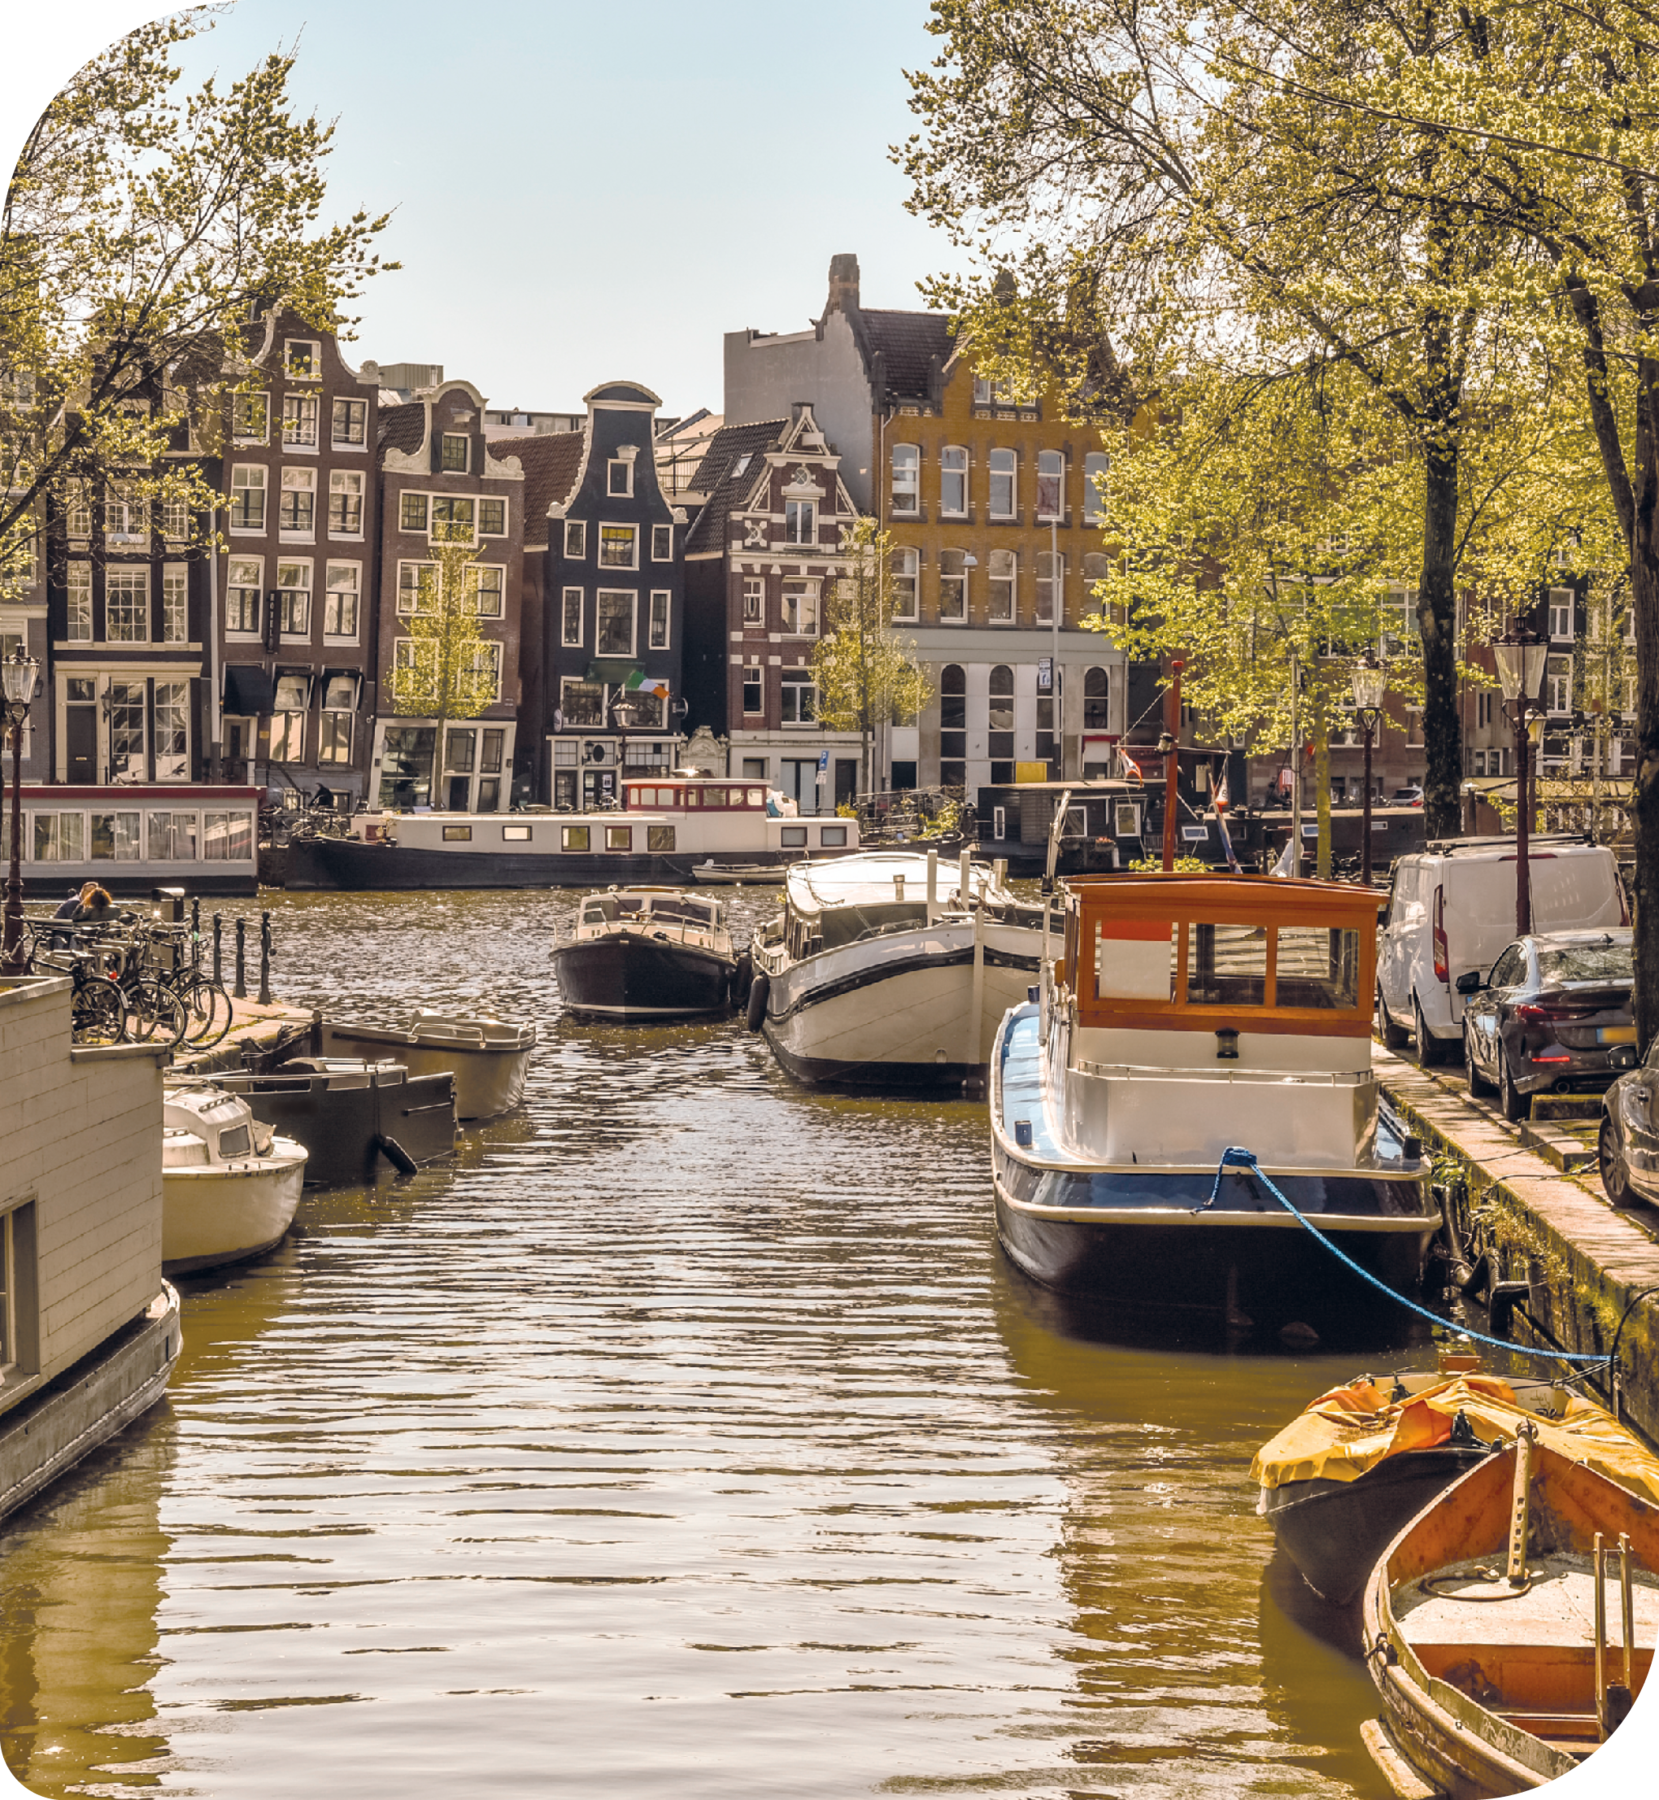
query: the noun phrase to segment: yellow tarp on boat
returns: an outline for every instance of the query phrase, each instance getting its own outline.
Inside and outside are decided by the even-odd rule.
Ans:
[[[1568,1460],[1585,1464],[1632,1493],[1659,1505],[1659,1460],[1603,1408],[1576,1395],[1567,1396],[1561,1418],[1555,1419],[1521,1408],[1509,1383],[1495,1376],[1469,1374],[1454,1377],[1397,1402],[1390,1402],[1391,1383],[1356,1382],[1322,1395],[1257,1453],[1251,1468],[1252,1479],[1268,1489],[1307,1479],[1354,1480],[1390,1454],[1444,1444],[1460,1411],[1481,1440],[1513,1442],[1519,1426],[1530,1418],[1543,1442]]]

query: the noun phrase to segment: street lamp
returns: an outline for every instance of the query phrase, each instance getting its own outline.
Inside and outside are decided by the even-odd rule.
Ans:
[[[1361,865],[1361,883],[1369,885],[1372,879],[1372,749],[1374,735],[1381,717],[1386,688],[1386,673],[1369,654],[1352,669],[1352,682],[1357,721],[1363,734],[1364,755]]]
[[[1548,645],[1529,633],[1513,628],[1492,644],[1504,705],[1514,725],[1517,780],[1517,852],[1516,935],[1529,935],[1531,927],[1530,882],[1528,842],[1531,806],[1529,773],[1530,753],[1528,726],[1541,691],[1547,665]]]
[[[5,888],[3,936],[0,940],[0,976],[18,976],[27,972],[23,943],[22,884],[20,868],[21,832],[21,763],[23,727],[35,690],[39,664],[18,645],[12,656],[0,662],[0,698],[4,724],[11,727],[12,769],[11,843],[8,880]]]

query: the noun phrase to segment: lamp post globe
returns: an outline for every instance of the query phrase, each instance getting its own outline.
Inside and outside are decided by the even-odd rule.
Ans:
[[[1516,892],[1516,936],[1529,935],[1531,927],[1529,844],[1532,805],[1530,775],[1531,747],[1528,725],[1536,715],[1535,705],[1541,693],[1547,667],[1548,644],[1520,628],[1512,627],[1491,644],[1505,708],[1509,713],[1515,730],[1517,879]]]
[[[1362,801],[1360,877],[1362,884],[1369,885],[1372,879],[1372,753],[1374,736],[1382,711],[1386,690],[1386,672],[1368,655],[1355,665],[1351,678],[1357,721],[1362,733],[1364,752]]]

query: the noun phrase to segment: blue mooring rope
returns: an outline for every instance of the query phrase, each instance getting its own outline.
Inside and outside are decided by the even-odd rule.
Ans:
[[[1475,1341],[1525,1355],[1545,1356],[1574,1363],[1611,1365],[1611,1356],[1531,1348],[1461,1327],[1397,1293],[1324,1236],[1261,1169],[1255,1152],[1235,1145],[1223,1151],[1208,1200],[1191,1210],[1195,1214],[1208,1210],[1216,1201],[1223,1176],[1229,1167],[1250,1171],[1319,1243],[1366,1282],[1397,1303],[1437,1325],[1446,1326]]]

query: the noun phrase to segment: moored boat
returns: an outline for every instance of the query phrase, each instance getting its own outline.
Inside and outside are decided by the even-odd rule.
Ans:
[[[535,1024],[421,1011],[407,1029],[324,1021],[321,1028],[323,1054],[371,1060],[394,1060],[406,1066],[412,1078],[450,1072],[455,1078],[455,1113],[463,1121],[487,1120],[514,1108],[522,1099],[531,1053],[538,1041]]]
[[[211,1087],[169,1088],[163,1108],[163,1176],[162,1267],[167,1274],[187,1273],[254,1257],[274,1247],[287,1232],[299,1204],[307,1159],[305,1149],[255,1119],[245,1099]]]
[[[786,879],[790,862],[765,863],[737,861],[721,862],[710,859],[692,866],[691,874],[698,883],[717,885],[781,885]]]
[[[725,903],[670,888],[627,888],[591,896],[580,905],[569,940],[555,945],[552,958],[562,1000],[572,1012],[626,1021],[674,1018],[723,1012],[732,1004],[739,965],[726,924]]]
[[[1481,1800],[1536,1789],[1575,1768],[1617,1727],[1648,1677],[1659,1618],[1659,1507],[1535,1436],[1525,1424],[1517,1440],[1487,1457],[1416,1516],[1391,1542],[1366,1583],[1361,1610],[1367,1667],[1383,1701],[1383,1717],[1364,1734],[1373,1755],[1399,1792],[1416,1776],[1424,1790],[1458,1800]]]
[[[798,865],[788,873],[783,913],[758,932],[751,949],[755,972],[748,1005],[749,1027],[760,1030],[789,1074],[808,1083],[917,1090],[960,1086],[981,1076],[996,1023],[1035,978],[1041,954],[1040,909],[1022,905],[981,865],[942,863],[936,853],[868,852],[830,862]]]
[[[1508,1381],[1494,1374],[1408,1372],[1377,1380],[1364,1376],[1320,1396],[1258,1452],[1250,1474],[1259,1487],[1257,1508],[1310,1587],[1330,1603],[1343,1606],[1356,1597],[1385,1546],[1418,1511],[1530,1421],[1543,1441],[1593,1465],[1659,1504],[1659,1461],[1609,1411],[1560,1385],[1541,1381]]]
[[[1332,1244],[1388,1290],[1407,1292],[1419,1279],[1427,1244],[1440,1222],[1426,1189],[1421,1147],[1381,1105],[1369,1054],[1376,901],[1369,891],[1330,883],[1151,874],[1070,884],[1063,955],[1045,968],[1038,1001],[1015,1007],[1001,1025],[992,1062],[993,1179],[999,1236],[1014,1263],[1045,1285],[1127,1304],[1201,1308],[1241,1322],[1341,1323],[1376,1292],[1331,1255]]]

